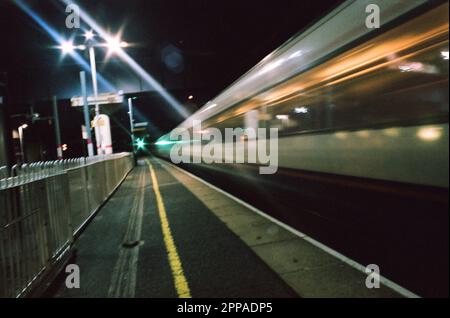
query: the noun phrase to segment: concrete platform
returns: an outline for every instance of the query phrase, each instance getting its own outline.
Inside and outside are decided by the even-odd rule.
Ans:
[[[248,206],[168,163],[155,158],[141,161],[76,242],[76,254],[72,262],[80,267],[81,283],[79,289],[66,289],[64,272],[48,294],[55,297],[277,297],[402,297],[401,293],[383,285],[378,289],[369,289],[365,286],[366,274],[315,244],[308,238],[269,218]]]

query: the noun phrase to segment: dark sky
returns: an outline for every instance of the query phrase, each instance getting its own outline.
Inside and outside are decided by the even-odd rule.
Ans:
[[[336,0],[301,1],[297,0],[136,0],[84,0],[76,2],[94,18],[99,25],[113,33],[123,30],[122,38],[133,45],[125,50],[149,73],[174,95],[183,104],[187,102],[186,98],[192,93],[195,97],[193,110],[214,97],[235,80],[277,47],[341,2]],[[35,101],[49,100],[52,94],[64,99],[79,94],[79,64],[69,57],[62,59],[59,49],[53,48],[57,43],[11,0],[0,0],[0,72],[6,72],[9,80],[9,92],[11,104],[29,103]],[[116,57],[106,61],[102,49],[97,49],[97,61],[99,72],[118,89],[122,89],[127,93],[150,90],[149,86]],[[59,34],[64,37],[76,37],[74,41],[82,43],[81,31],[65,29],[65,6],[59,0],[20,0],[28,6]],[[153,108],[158,114],[155,124],[160,131],[168,130],[182,119],[173,115],[169,121],[171,109]],[[142,110],[145,116],[156,118],[147,104]],[[100,92],[109,90],[101,85]]]
[[[169,89],[207,87],[215,95],[291,36],[340,1],[334,0],[307,1],[291,0],[264,1],[204,0],[108,0],[98,1],[86,0],[76,2],[95,18],[100,25],[114,33],[123,30],[123,39],[136,45],[127,50],[132,57]],[[1,51],[0,70],[9,72],[12,79],[18,77],[29,86],[44,87],[44,91],[26,88],[27,94],[41,98],[49,94],[67,94],[67,87],[74,86],[59,78],[74,77],[67,73],[76,73],[77,65],[70,57],[61,61],[60,52],[50,46],[57,44],[34,21],[16,7],[11,0],[0,0],[0,25]],[[75,35],[77,31],[66,29],[64,23],[66,16],[62,3],[56,0],[21,0],[27,4],[62,36],[67,37]],[[121,63],[113,59],[103,66],[102,52],[98,52],[99,69],[101,73],[105,72],[105,77],[133,77]],[[172,51],[176,51],[174,64],[163,60],[164,54],[169,55]],[[135,75],[134,82],[139,84],[139,80]],[[39,79],[40,85],[32,82]]]

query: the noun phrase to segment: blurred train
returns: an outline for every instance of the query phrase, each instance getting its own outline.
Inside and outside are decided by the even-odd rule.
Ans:
[[[252,192],[276,201],[269,212],[283,221],[303,230],[363,262],[376,261],[383,263],[386,275],[423,295],[434,296],[448,295],[448,197],[449,175],[448,167],[449,141],[448,113],[449,109],[449,1],[399,0],[381,1],[352,0],[344,2],[311,26],[289,40],[177,127],[192,130],[193,120],[201,120],[204,128],[279,128],[279,171],[273,176],[257,176],[248,164],[187,164],[182,166],[206,178],[213,172],[215,179],[221,176],[227,180],[224,184],[246,185],[247,190],[239,191],[246,200],[252,200]],[[374,3],[380,7],[381,28],[369,29],[366,25],[366,6]],[[154,150],[159,156],[169,159],[170,149],[178,141],[170,140],[170,132],[155,143]],[[279,189],[280,196],[271,195],[271,186]],[[260,207],[270,209],[271,202],[267,199]],[[191,157],[198,156],[187,142]],[[234,144],[223,144],[224,149]],[[254,181],[245,183],[245,178]]]

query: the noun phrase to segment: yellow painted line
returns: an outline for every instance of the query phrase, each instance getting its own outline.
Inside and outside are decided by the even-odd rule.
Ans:
[[[154,191],[156,198],[161,224],[164,240],[168,256],[168,258],[171,268],[175,286],[179,298],[191,298],[189,286],[185,276],[183,270],[182,264],[179,256],[177,250],[171,231],[163,199],[160,192],[157,178],[152,165],[148,159],[146,161],[149,167]]]

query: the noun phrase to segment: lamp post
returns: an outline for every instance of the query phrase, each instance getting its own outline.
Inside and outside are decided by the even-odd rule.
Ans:
[[[90,125],[89,111],[87,97],[86,83],[86,79],[85,72],[81,70],[80,75],[80,79],[82,92],[83,104],[83,110],[85,125],[87,141],[88,155],[90,157],[94,156],[94,154],[92,140],[91,127],[90,129],[91,123]]]
[[[20,146],[21,156],[22,162],[25,162],[24,144],[23,131],[23,130],[27,128],[29,126],[26,124],[24,124],[18,127],[19,138]]]
[[[61,147],[61,138],[60,129],[59,118],[58,109],[57,98],[55,95],[53,98],[53,109],[54,123],[56,140],[57,148],[57,156],[58,160],[63,159],[63,153]]]
[[[64,54],[72,53],[76,49],[80,50],[84,50],[88,49],[90,63],[92,83],[95,107],[95,117],[94,122],[100,115],[100,110],[98,102],[98,91],[97,72],[96,68],[95,47],[107,47],[110,53],[118,52],[119,50],[128,46],[128,43],[119,39],[119,37],[109,37],[106,39],[106,43],[100,43],[95,40],[95,35],[93,31],[88,31],[84,33],[85,40],[85,44],[76,46],[70,41],[63,42],[60,47]],[[99,146],[102,142],[102,138],[100,130],[95,127],[97,146],[98,153]],[[90,129],[90,126],[86,126],[86,130]],[[91,151],[88,149],[89,153]]]
[[[83,49],[88,48],[91,70],[91,74],[93,89],[93,93],[95,101],[95,112],[97,117],[100,113],[99,104],[97,103],[98,95],[98,91],[97,72],[96,68],[95,47],[107,47],[111,53],[117,52],[119,50],[128,46],[128,42],[122,41],[117,37],[110,37],[106,39],[106,43],[103,44],[94,42],[95,35],[93,31],[87,31],[84,35],[86,41],[86,45],[81,45],[76,48]]]
[[[97,103],[98,99],[97,73],[96,68],[95,53],[94,46],[93,45],[89,46],[89,54],[91,69],[91,73],[93,89],[94,99],[96,101],[95,106],[95,113],[97,117],[100,113],[99,104]]]
[[[132,102],[132,98],[128,98],[129,116],[130,123],[130,127],[131,137],[133,153],[135,148],[134,143],[135,143],[134,132],[133,114],[132,110],[133,106]]]

